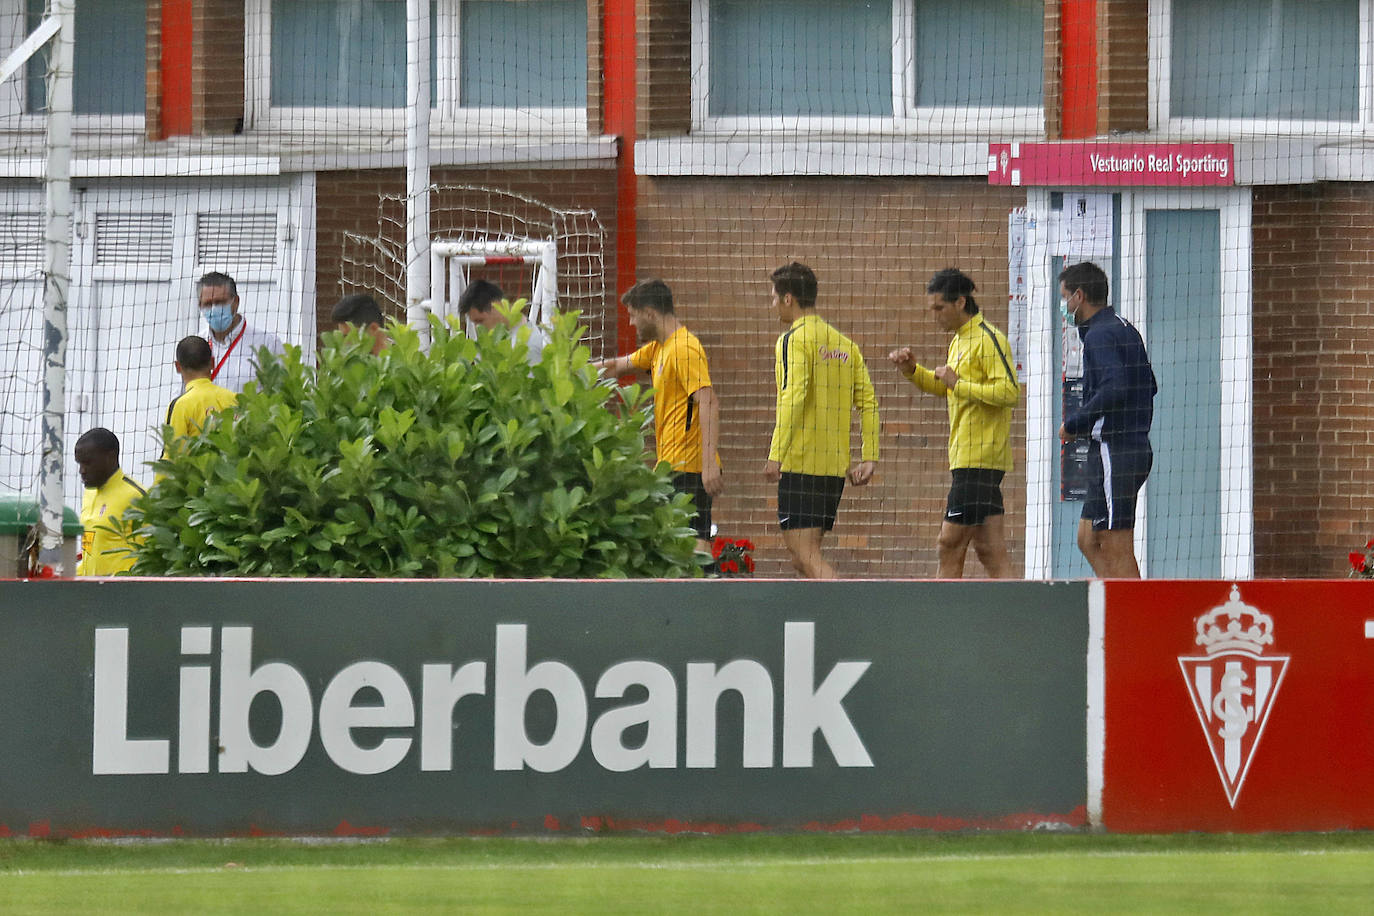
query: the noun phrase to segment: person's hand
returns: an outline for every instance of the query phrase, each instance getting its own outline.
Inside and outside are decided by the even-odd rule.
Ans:
[[[703,488],[712,499],[718,498],[724,491],[723,475],[718,465],[713,462],[708,462],[703,464],[702,476]]]
[[[1068,433],[1065,426],[1061,424],[1058,433],[1060,441],[1067,443],[1078,437],[1069,433]]]
[[[780,479],[780,461],[770,460],[765,463],[763,470],[764,477],[767,481],[777,483]]]
[[[849,481],[855,486],[863,486],[870,482],[873,477],[876,470],[876,461],[861,461],[850,468],[848,475]]]
[[[904,347],[894,350],[889,353],[888,357],[891,363],[895,366],[905,375],[911,376],[917,364],[910,347]]]
[[[944,384],[946,388],[953,389],[957,383],[960,377],[954,368],[948,365],[944,365],[936,369],[933,374],[937,380]]]

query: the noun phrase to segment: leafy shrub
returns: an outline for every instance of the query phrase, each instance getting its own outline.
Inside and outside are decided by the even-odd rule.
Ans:
[[[374,357],[371,336],[326,334],[317,369],[302,363],[300,349],[290,346],[282,359],[263,352],[257,383],[198,437],[175,440],[164,429],[167,457],[154,463],[159,480],[125,520],[142,540],[132,575],[564,577],[696,576],[687,497],[672,490],[667,466],[647,467],[643,454],[651,400],[638,386],[622,390],[599,383],[574,314],[559,316],[538,366],[526,362],[528,331],[484,330],[476,342],[436,319],[432,323],[433,344],[426,354],[412,329],[393,327],[394,344]]]

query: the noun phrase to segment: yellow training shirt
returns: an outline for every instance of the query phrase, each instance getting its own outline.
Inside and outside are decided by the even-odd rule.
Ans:
[[[75,573],[79,576],[108,576],[128,569],[134,564],[134,556],[122,553],[107,553],[112,550],[120,550],[130,546],[124,539],[102,527],[121,517],[133,500],[146,494],[144,488],[124,476],[118,467],[100,488],[87,488],[84,492],[80,520],[83,528],[82,553]]]
[[[1010,357],[1010,348],[1006,337],[977,313],[957,330],[949,344],[947,363],[960,376],[952,390],[936,379],[931,370],[918,364],[909,379],[924,392],[946,396],[950,421],[949,464],[951,469],[977,468],[1010,471],[1012,467],[1010,432],[1011,411],[1019,399],[1019,384]]]
[[[197,378],[187,382],[183,393],[172,401],[168,410],[166,422],[177,436],[191,436],[198,433],[211,413],[236,404],[237,394],[216,384],[207,378]]]
[[[699,417],[693,397],[697,391],[711,386],[706,357],[698,339],[682,325],[665,341],[648,343],[631,354],[630,361],[635,368],[650,372],[654,388],[655,432],[658,460],[669,462],[674,471],[700,473],[702,469],[702,449]]]
[[[877,461],[879,424],[878,403],[861,352],[853,342],[812,312],[799,317],[778,339],[775,349],[776,419],[768,460],[780,462],[782,471],[820,476],[845,476],[850,466],[850,410],[861,411],[862,460]]]

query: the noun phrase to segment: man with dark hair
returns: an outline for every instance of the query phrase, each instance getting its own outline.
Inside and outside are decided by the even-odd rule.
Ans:
[[[605,376],[616,377],[637,370],[650,372],[654,393],[655,434],[658,460],[672,465],[674,488],[692,495],[696,512],[690,523],[697,534],[699,551],[709,552],[712,521],[712,502],[724,489],[718,454],[719,420],[718,400],[711,385],[707,361],[699,340],[676,318],[671,291],[662,280],[652,279],[638,283],[621,298],[643,345],[631,355],[600,360],[594,364]]]
[[[254,380],[259,349],[265,347],[274,354],[282,354],[283,348],[280,338],[268,331],[250,327],[240,312],[240,303],[235,280],[225,273],[213,272],[204,275],[197,283],[199,309],[211,332],[206,339],[212,350],[212,363],[209,378],[235,394],[240,393],[248,382]]]
[[[109,430],[98,426],[82,434],[75,444],[75,457],[85,489],[80,519],[83,528],[82,549],[76,572],[77,576],[109,576],[127,570],[133,565],[134,556],[122,552],[134,546],[111,530],[104,528],[120,519],[133,500],[146,494],[144,488],[123,475],[119,467],[119,439]]]
[[[372,353],[377,356],[390,342],[390,338],[385,329],[386,320],[377,301],[368,294],[359,293],[345,296],[334,305],[331,311],[331,319],[339,332],[346,334],[354,328],[363,328],[373,339]]]
[[[478,279],[471,282],[461,295],[458,302],[459,315],[480,328],[492,329],[504,325],[509,325],[512,344],[518,341],[521,328],[528,328],[527,361],[532,366],[540,362],[543,350],[548,341],[547,332],[522,313],[512,313],[507,319],[495,306],[506,299],[501,287],[485,279]]]
[[[962,578],[968,548],[971,543],[989,578],[1005,578],[1009,571],[1003,521],[1004,509],[1000,484],[1012,465],[1010,433],[1011,412],[1019,397],[1019,384],[1009,356],[1010,348],[1005,336],[982,317],[973,294],[976,288],[972,279],[952,267],[936,273],[927,286],[930,311],[941,329],[951,333],[946,362],[932,371],[916,361],[909,346],[891,352],[888,359],[921,391],[946,398],[950,424],[948,452],[952,481],[937,544],[940,578]]]
[[[778,484],[778,519],[793,565],[806,578],[836,578],[835,570],[821,555],[823,534],[832,529],[846,479],[855,486],[867,485],[877,468],[879,423],[878,404],[859,346],[821,319],[815,311],[818,286],[813,271],[795,261],[772,272],[772,305],[785,328],[775,345],[776,418],[764,478]],[[851,410],[860,411],[862,442],[861,461],[850,463]]]
[[[1138,492],[1151,471],[1153,455],[1149,438],[1157,383],[1140,333],[1108,304],[1108,278],[1098,265],[1086,262],[1066,267],[1059,276],[1063,312],[1075,324],[1083,347],[1084,390],[1082,406],[1065,418],[1058,434],[1063,443],[1088,435],[1093,442],[1088,454],[1088,490],[1078,528],[1078,546],[1099,578],[1141,578],[1134,550],[1134,525]]]
[[[225,408],[234,406],[238,397],[235,393],[214,383],[210,378],[213,365],[211,349],[205,338],[193,335],[182,339],[175,349],[174,370],[183,378],[184,392],[173,400],[169,406],[165,422],[171,426],[176,436],[190,436],[198,433],[210,415]]]

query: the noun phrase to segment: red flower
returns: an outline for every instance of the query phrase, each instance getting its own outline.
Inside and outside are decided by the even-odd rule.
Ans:
[[[1348,556],[1352,568],[1357,572],[1364,572],[1366,569],[1366,559],[1363,553],[1351,552]]]
[[[754,562],[750,556],[744,555],[742,558],[745,568],[751,574],[754,572],[755,568]]]
[[[1365,549],[1368,550],[1374,547],[1374,539],[1370,539],[1366,544]]]
[[[712,551],[713,558],[719,558],[726,544],[726,539],[722,537],[718,537],[713,540]]]
[[[742,548],[745,551],[751,551],[755,550],[755,546],[751,540],[743,539],[736,542],[738,546]],[[1374,545],[1374,542],[1370,543]]]
[[[722,572],[735,573],[739,571],[739,565],[733,560],[726,560],[721,563],[720,568]]]

